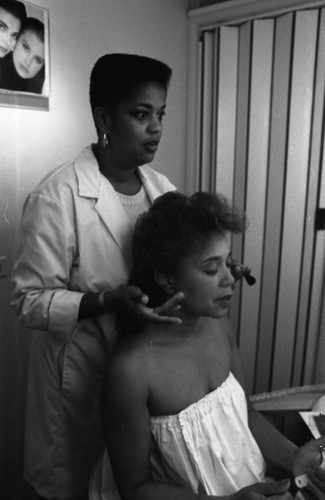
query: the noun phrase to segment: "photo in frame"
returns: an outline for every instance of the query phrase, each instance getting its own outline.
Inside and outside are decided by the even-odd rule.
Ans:
[[[48,10],[26,1],[18,0],[0,0],[0,106],[19,107],[43,110],[49,110],[50,84],[50,69],[49,16]]]

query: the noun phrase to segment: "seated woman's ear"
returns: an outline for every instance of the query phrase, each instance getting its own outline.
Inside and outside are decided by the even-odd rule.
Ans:
[[[159,287],[161,287],[166,294],[166,295],[171,296],[175,294],[176,292],[174,285],[173,280],[171,276],[164,273],[155,272],[154,275],[155,280]]]

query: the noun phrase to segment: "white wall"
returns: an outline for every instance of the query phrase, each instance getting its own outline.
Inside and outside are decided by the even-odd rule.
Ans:
[[[185,184],[185,124],[187,57],[187,0],[30,0],[35,4],[49,10],[50,22],[51,93],[49,111],[40,111],[0,107],[0,256],[7,255],[6,270],[10,275],[23,202],[28,193],[48,171],[64,161],[71,159],[86,145],[95,140],[95,130],[93,126],[88,97],[89,76],[92,66],[101,55],[110,52],[126,52],[137,53],[161,59],[172,67],[173,75],[168,98],[164,135],[154,163],[155,168],[164,173],[183,191]],[[8,277],[0,280],[0,428],[4,431],[0,438],[0,450],[7,441],[6,424],[13,425],[13,415],[17,415],[17,407],[22,405],[23,395],[13,391],[19,365],[26,367],[29,339],[28,334],[22,335],[9,305],[10,281]]]
[[[184,170],[186,75],[186,0],[180,0],[67,0],[33,0],[36,4],[49,9],[50,18],[51,72],[50,112],[0,108],[0,149],[1,175],[9,175],[9,190],[17,187],[22,198],[45,173],[63,161],[70,159],[85,145],[95,138],[94,129],[88,103],[88,87],[90,70],[98,57],[105,53],[118,51],[139,53],[161,59],[169,64],[175,70],[169,94],[164,137],[154,165],[164,172],[182,189]],[[17,186],[11,181],[16,175]]]

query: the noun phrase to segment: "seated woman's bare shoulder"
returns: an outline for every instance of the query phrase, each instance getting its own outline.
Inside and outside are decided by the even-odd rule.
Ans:
[[[147,346],[143,334],[139,334],[122,336],[118,341],[116,345],[113,353],[109,360],[107,371],[107,378],[115,376],[126,378],[124,379],[130,378],[134,384],[134,377],[136,374],[136,378],[144,377],[147,370],[147,367],[145,362]]]

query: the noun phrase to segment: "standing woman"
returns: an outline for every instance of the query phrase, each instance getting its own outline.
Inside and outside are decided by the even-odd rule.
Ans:
[[[100,58],[93,68],[90,81],[90,102],[99,142],[85,148],[75,160],[53,170],[29,195],[24,206],[18,255],[14,270],[12,303],[21,322],[34,330],[29,366],[29,380],[26,418],[25,479],[43,499],[86,499],[91,466],[104,446],[99,407],[99,397],[107,357],[112,351],[116,336],[114,313],[120,309],[145,321],[167,322],[176,320],[163,315],[181,301],[182,295],[178,295],[153,311],[146,306],[148,299],[138,288],[127,286],[130,267],[130,239],[137,216],[148,209],[156,197],[175,188],[166,178],[145,165],[153,160],[161,138],[167,91],[171,74],[170,68],[160,61],[136,55],[109,54]]]

